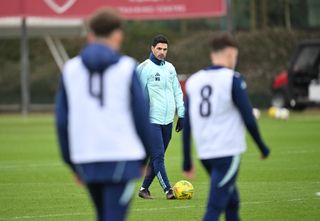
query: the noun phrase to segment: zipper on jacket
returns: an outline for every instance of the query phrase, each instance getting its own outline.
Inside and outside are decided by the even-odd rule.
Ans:
[[[166,110],[164,120],[164,124],[166,124],[166,121],[168,109],[168,105],[167,92],[167,86],[168,78],[166,78],[165,83],[165,90],[166,104]]]

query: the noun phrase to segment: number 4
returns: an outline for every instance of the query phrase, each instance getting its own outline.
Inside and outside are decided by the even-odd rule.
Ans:
[[[97,99],[98,100],[101,107],[104,106],[104,79],[103,74],[97,73],[90,73],[89,76],[89,93],[92,97]],[[100,88],[95,88],[96,90],[94,90],[94,84],[95,85],[99,85],[97,86]],[[100,89],[98,90],[96,89]]]

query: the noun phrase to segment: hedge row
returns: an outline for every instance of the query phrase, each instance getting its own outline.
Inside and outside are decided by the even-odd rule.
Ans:
[[[271,90],[270,86],[273,78],[278,72],[286,68],[288,62],[297,44],[303,39],[320,38],[320,32],[314,32],[296,31],[289,32],[285,30],[274,29],[254,32],[239,32],[235,34],[240,46],[240,50],[239,61],[237,69],[245,77],[249,87],[249,93],[255,106],[265,107],[269,105]],[[217,33],[216,32],[208,31],[195,32],[184,35],[170,31],[161,31],[169,37],[170,43],[168,60],[175,64],[178,73],[188,75],[210,64],[208,53],[208,40]],[[36,39],[30,39],[31,83],[31,95],[33,103],[52,103],[56,89],[59,75],[59,71],[52,58],[43,39],[38,38]],[[20,51],[18,39],[0,39],[0,104],[8,104],[19,103],[20,95]],[[149,56],[151,37],[159,33],[159,29],[141,26],[141,24],[133,24],[127,31],[126,39],[123,48],[123,52],[134,57],[140,62]],[[75,56],[81,49],[86,40],[82,38],[70,39],[62,39],[70,56]]]

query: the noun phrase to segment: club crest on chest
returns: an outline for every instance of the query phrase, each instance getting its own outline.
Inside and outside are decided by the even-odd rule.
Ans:
[[[155,81],[160,81],[160,75],[161,74],[157,73],[155,75]]]

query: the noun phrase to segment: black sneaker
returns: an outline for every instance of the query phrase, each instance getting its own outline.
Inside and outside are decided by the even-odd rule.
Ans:
[[[150,191],[147,189],[142,189],[144,190],[140,190],[138,196],[144,199],[153,199],[153,197],[151,195]]]
[[[177,199],[175,197],[172,189],[168,189],[170,190],[166,193],[166,197],[168,200]]]

